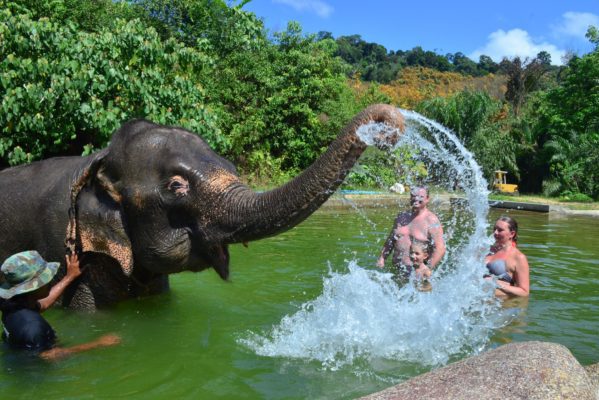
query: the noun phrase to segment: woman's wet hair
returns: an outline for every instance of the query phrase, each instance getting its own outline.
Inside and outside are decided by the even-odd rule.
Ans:
[[[513,242],[517,242],[518,236],[518,225],[515,219],[512,218],[508,216],[502,216],[497,219],[497,221],[502,221],[507,223],[510,231],[515,233],[514,237],[512,238]]]

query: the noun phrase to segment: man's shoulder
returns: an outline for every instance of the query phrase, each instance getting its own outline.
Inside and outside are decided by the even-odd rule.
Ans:
[[[439,222],[439,218],[438,217],[435,213],[428,209],[426,209],[425,212],[424,216],[427,220]]]

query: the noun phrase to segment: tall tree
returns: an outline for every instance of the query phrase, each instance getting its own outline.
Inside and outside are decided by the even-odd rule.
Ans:
[[[480,71],[484,71],[488,73],[493,73],[493,74],[497,72],[499,68],[499,65],[495,62],[494,62],[492,58],[486,55],[482,55],[479,57],[478,68]]]
[[[558,85],[546,91],[538,100],[536,109],[537,123],[537,143],[541,150],[537,156],[543,159],[546,170],[544,186],[548,193],[559,194],[567,191],[574,192],[579,191],[595,198],[599,198],[599,192],[596,182],[599,175],[599,160],[595,150],[598,146],[599,132],[599,37],[595,28],[591,26],[586,35],[596,47],[592,52],[581,57],[573,57],[561,72]]]
[[[539,87],[541,77],[548,71],[545,57],[541,53],[542,59],[537,57],[532,60],[524,59],[517,57],[511,60],[504,58],[500,64],[500,70],[508,76],[505,98],[512,106],[514,114],[518,116],[525,101],[528,94]]]

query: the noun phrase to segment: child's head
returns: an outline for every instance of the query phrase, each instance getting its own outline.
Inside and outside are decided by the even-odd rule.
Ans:
[[[420,265],[424,263],[428,260],[429,256],[428,245],[425,243],[415,240],[413,240],[410,249],[410,259],[414,265]]]

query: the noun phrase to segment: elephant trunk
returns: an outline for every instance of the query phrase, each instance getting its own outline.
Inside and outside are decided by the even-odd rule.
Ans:
[[[298,176],[284,185],[268,192],[256,193],[236,180],[231,180],[226,190],[222,191],[221,203],[223,207],[220,222],[223,237],[219,238],[223,243],[239,243],[268,237],[285,231],[300,223],[314,212],[332,195],[342,182],[367,145],[357,134],[358,128],[369,123],[381,123],[386,125],[372,140],[379,147],[388,147],[396,143],[404,129],[403,118],[397,108],[387,105],[375,105],[369,107],[354,117],[323,155]]]

